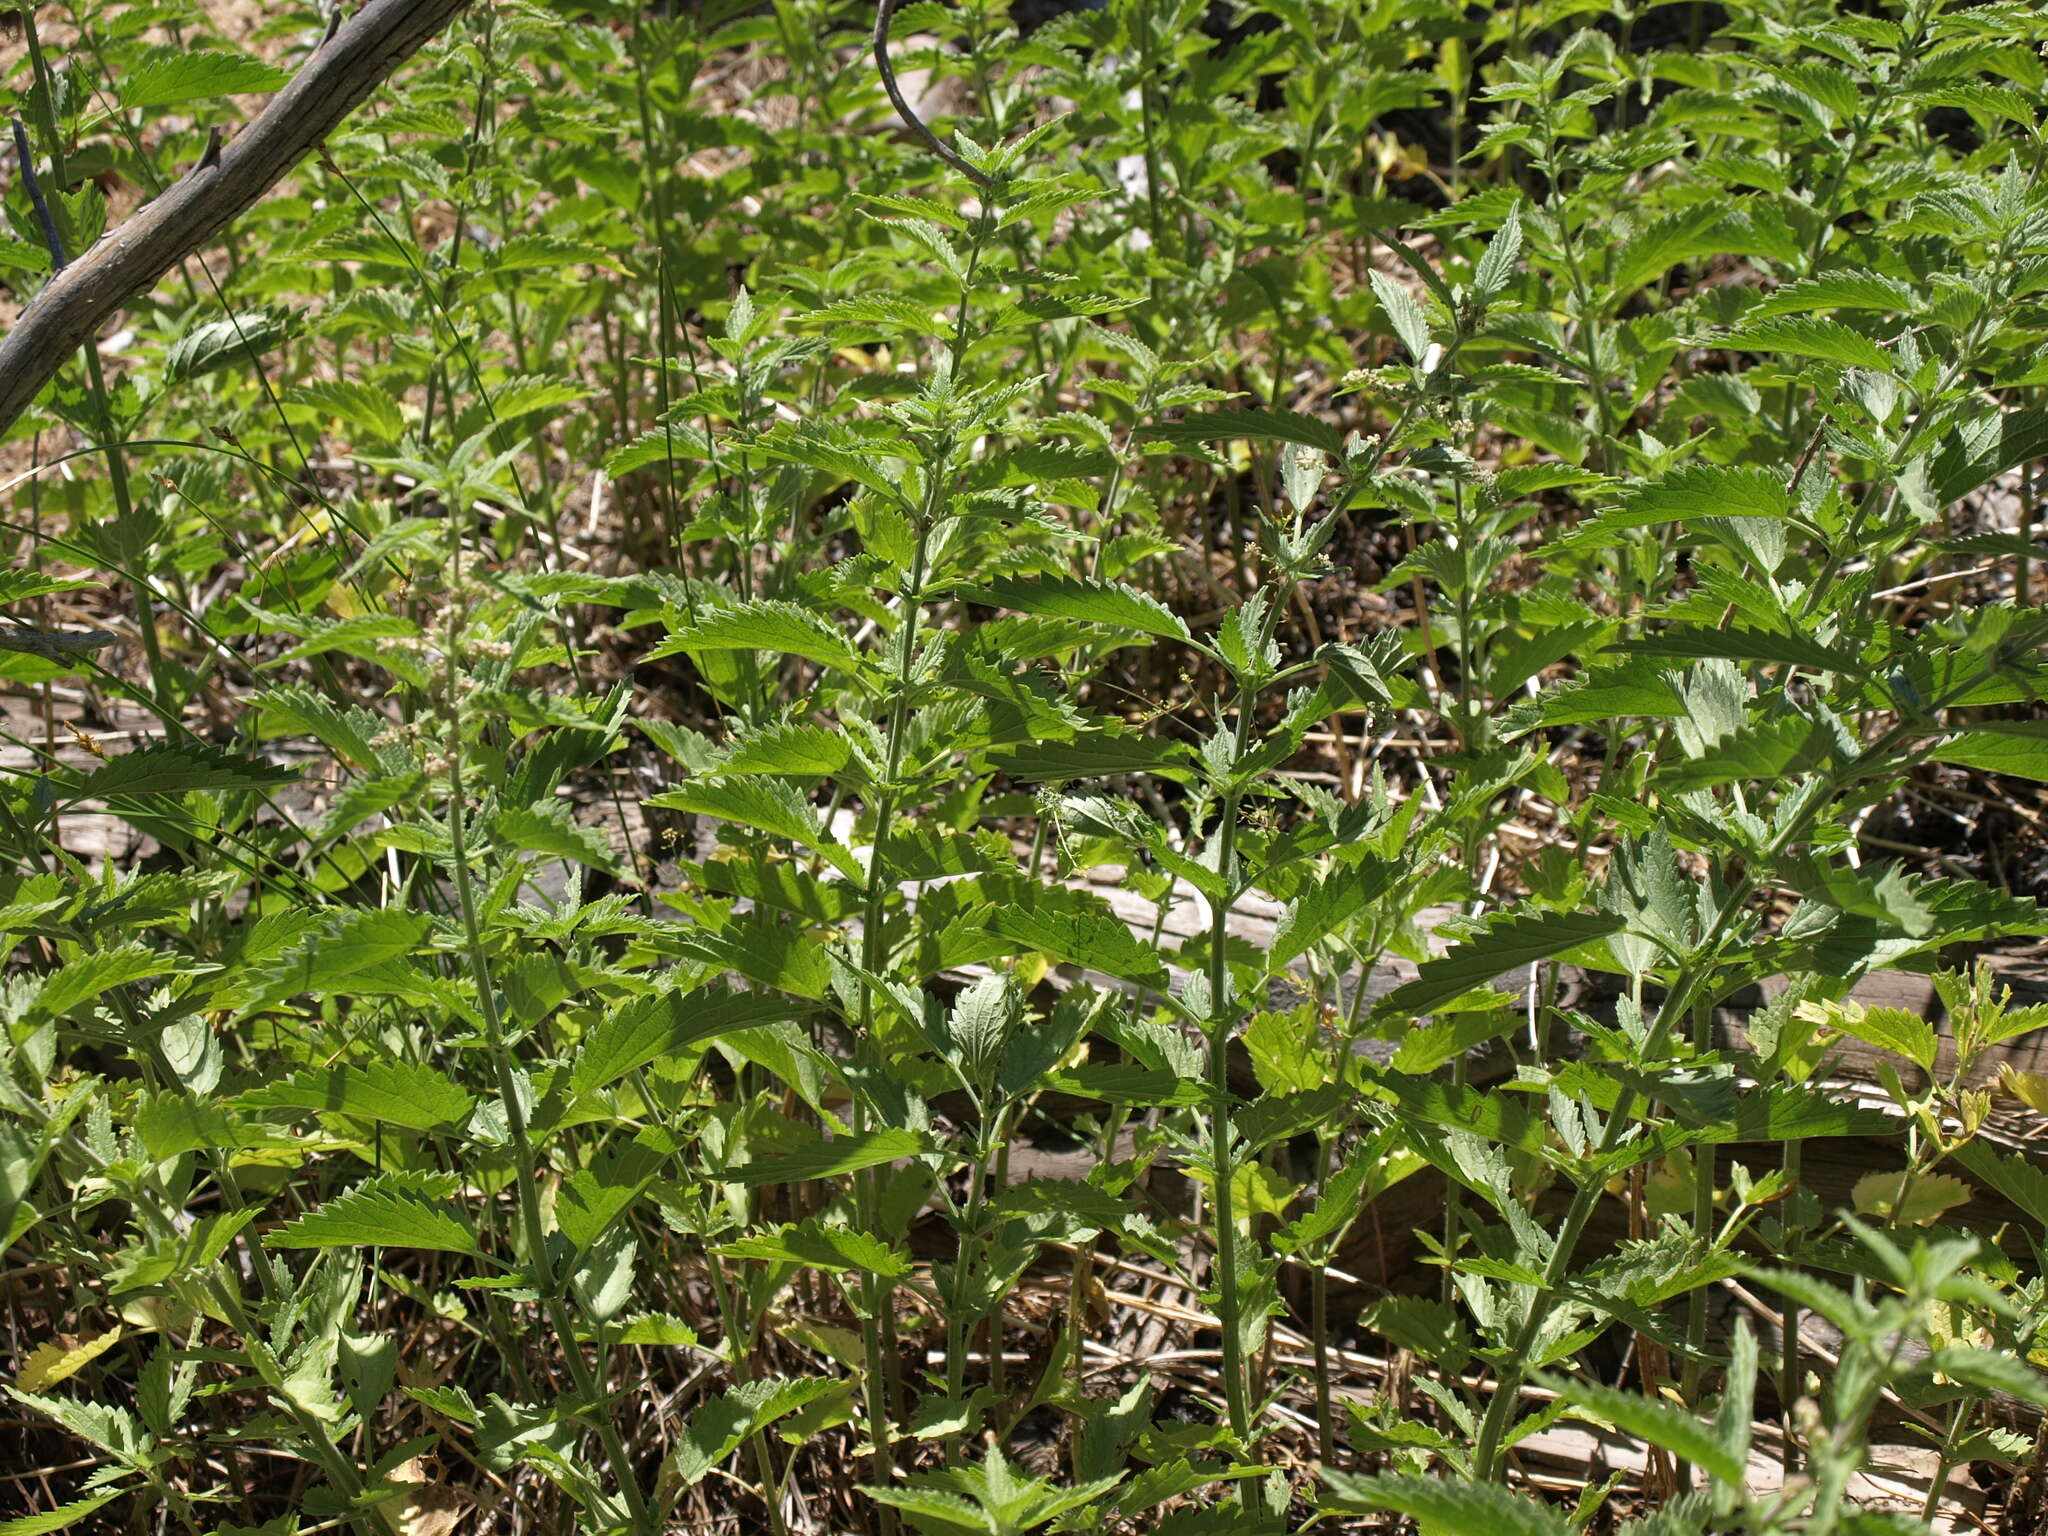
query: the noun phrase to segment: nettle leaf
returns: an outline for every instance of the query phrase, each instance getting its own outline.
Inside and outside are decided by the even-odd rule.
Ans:
[[[497,840],[510,849],[607,871],[618,868],[618,860],[602,828],[578,824],[572,807],[565,801],[550,800],[528,805],[502,808],[491,819],[491,828]]]
[[[1018,782],[1079,781],[1132,773],[1151,773],[1171,777],[1185,777],[1192,754],[1184,743],[1131,732],[1104,730],[1089,732],[1067,741],[1050,740],[1013,745],[991,750],[987,755],[988,765]]]
[[[758,730],[735,743],[718,767],[719,773],[784,775],[803,777],[825,777],[842,771],[851,759],[851,746],[843,733],[814,725],[782,723]]]
[[[64,961],[44,979],[34,998],[34,1011],[45,1016],[59,1016],[118,987],[161,975],[182,973],[185,969],[175,956],[159,953],[136,940],[107,948],[84,951]]]
[[[1862,678],[1871,674],[1858,655],[1801,635],[1780,633],[1732,623],[1724,629],[1698,625],[1675,625],[1659,632],[1632,637],[1628,648],[1635,656],[1698,660],[1716,659],[1781,663]]]
[[[390,390],[355,380],[314,381],[294,388],[283,397],[287,406],[304,406],[324,418],[337,419],[347,426],[367,433],[372,441],[394,446],[402,436],[405,424],[400,402]]]
[[[643,658],[650,661],[678,654],[730,651],[760,651],[795,656],[858,675],[862,658],[836,626],[793,602],[764,600],[711,612],[692,624],[672,632]]]
[[[1021,891],[1015,899],[986,910],[986,925],[992,932],[1056,961],[1093,969],[1128,981],[1157,986],[1166,984],[1168,970],[1156,952],[1132,933],[1098,896],[1056,888]]]
[[[318,927],[303,935],[293,947],[254,968],[261,997],[274,1001],[300,993],[347,992],[349,980],[418,951],[432,924],[427,915],[395,908],[344,911],[327,917]]]
[[[340,1065],[297,1073],[283,1081],[240,1095],[236,1105],[251,1110],[294,1109],[341,1114],[426,1131],[458,1125],[466,1119],[476,1100],[435,1067],[425,1064],[393,1060],[360,1065]]]
[[[1954,430],[1945,440],[1928,469],[1929,493],[1935,504],[1947,506],[2027,461],[2048,455],[2048,409],[2031,408],[1989,414]]]
[[[2021,1155],[2002,1154],[1980,1138],[1964,1142],[1952,1154],[1955,1161],[2038,1223],[2048,1227],[2048,1174]]]
[[[737,1451],[748,1436],[841,1388],[842,1383],[830,1377],[810,1378],[766,1378],[740,1383],[695,1409],[682,1428],[679,1441],[667,1465],[681,1486],[687,1488],[702,1480],[713,1468]]]
[[[1431,345],[1429,321],[1421,303],[1405,288],[1387,274],[1372,268],[1368,274],[1371,285],[1392,328],[1413,361],[1420,363]]]
[[[848,879],[860,880],[864,874],[852,853],[827,832],[821,816],[794,787],[764,778],[696,780],[646,800],[650,807],[702,815],[758,830],[815,849]]]
[[[1695,1464],[1723,1483],[1740,1486],[1747,1472],[1744,1460],[1730,1451],[1712,1424],[1673,1404],[1621,1390],[1596,1381],[1538,1373],[1536,1379],[1571,1402],[1581,1417],[1603,1422]]]
[[[1447,953],[1422,963],[1417,977],[1385,996],[1375,1011],[1389,1017],[1425,1015],[1466,992],[1535,962],[1607,937],[1623,928],[1622,919],[1609,914],[1511,911],[1494,917],[1483,928]]]
[[[912,1272],[908,1259],[871,1234],[811,1219],[721,1245],[715,1250],[720,1256],[800,1265],[833,1273],[855,1272],[872,1274],[885,1279],[899,1279]]]
[[[1628,492],[1619,506],[1594,518],[1598,533],[1590,525],[1569,535],[1564,542],[1575,546],[1603,541],[1611,530],[1726,516],[1781,518],[1789,514],[1793,503],[1782,473],[1762,467],[1726,466],[1696,463],[1685,465]]]
[[[1155,599],[1124,584],[1064,576],[1049,576],[1033,578],[1002,578],[956,594],[969,601],[1011,609],[1016,612],[1077,619],[1164,638],[1188,641],[1191,635],[1183,621]]]
[[[1782,315],[1834,309],[1863,309],[1903,312],[1912,310],[1917,305],[1911,290],[1901,283],[1877,273],[1859,270],[1844,270],[1801,279],[1778,288],[1753,306],[1744,316],[1744,323]]]
[[[734,1179],[750,1188],[828,1178],[932,1151],[928,1138],[912,1130],[887,1128],[867,1133],[827,1137],[814,1130],[806,1130],[806,1143],[793,1150],[753,1159],[728,1170]]]
[[[454,1175],[391,1173],[376,1175],[310,1213],[266,1235],[265,1244],[273,1248],[395,1247],[469,1254],[480,1253],[476,1235],[451,1205],[459,1183]]]
[[[130,1490],[116,1489],[41,1512],[0,1521],[0,1536],[46,1536],[73,1526],[115,1500],[129,1497]]]
[[[2048,1377],[2014,1354],[1959,1345],[1947,1345],[1933,1351],[1926,1362],[1929,1368],[1938,1375],[1989,1392],[2005,1393],[2036,1405],[2048,1406]]]
[[[48,777],[63,802],[126,796],[151,796],[195,791],[224,792],[272,788],[297,781],[298,771],[209,747],[152,745],[112,758],[82,775],[73,770],[54,771]]]
[[[124,75],[117,84],[118,99],[124,110],[156,108],[230,95],[266,93],[278,90],[291,78],[287,71],[245,54],[216,50],[165,49]]]
[[[734,992],[720,985],[695,992],[674,992],[638,999],[609,1013],[577,1049],[571,1068],[571,1087],[577,1094],[596,1090],[661,1057],[680,1054],[691,1047],[736,1032],[790,1019],[797,1009],[789,999],[769,994]]]
[[[1804,1021],[1822,1025],[1903,1057],[1931,1073],[1938,1054],[1938,1036],[1929,1021],[1902,1008],[1866,1005],[1855,1000],[1803,1003],[1795,1011],[1795,1016]]]
[[[1898,1225],[1927,1226],[1940,1219],[1946,1212],[1969,1202],[1975,1193],[1969,1184],[1951,1175],[1936,1173],[1911,1174],[1904,1170],[1872,1172],[1857,1180],[1850,1192],[1850,1206],[1858,1215],[1875,1216]]]
[[[1838,321],[1821,316],[1804,315],[1746,320],[1718,336],[1701,339],[1701,344],[1761,354],[1774,353],[1817,360],[1889,374],[1892,370],[1892,358],[1878,343]]]
[[[201,1148],[221,1148],[236,1145],[237,1135],[233,1120],[221,1106],[210,1100],[180,1093],[160,1093],[149,1096],[137,1108],[132,1125],[148,1156],[161,1162]]]
[[[1339,1509],[1399,1513],[1414,1517],[1431,1536],[1573,1536],[1574,1526],[1562,1515],[1535,1497],[1496,1485],[1449,1478],[1388,1474],[1367,1477],[1321,1468],[1319,1473],[1329,1490],[1329,1503]]]
[[[283,317],[266,311],[255,311],[209,321],[189,329],[166,350],[164,383],[168,386],[188,382],[217,371],[235,367],[251,369],[259,366],[262,355],[280,345],[288,335]]]
[[[1971,729],[1953,733],[1931,749],[1927,755],[1934,761],[2048,783],[2048,721],[1982,721]]]
[[[1137,427],[1135,436],[1191,445],[1220,441],[1276,442],[1319,449],[1337,458],[1343,455],[1343,436],[1323,420],[1294,412],[1260,408],[1256,409],[1219,409],[1174,422],[1156,422]]]

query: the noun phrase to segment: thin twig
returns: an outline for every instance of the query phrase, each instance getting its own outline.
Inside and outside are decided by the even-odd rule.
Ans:
[[[981,187],[992,186],[992,178],[972,165],[946,144],[919,118],[900,88],[888,52],[888,34],[898,0],[879,0],[873,39],[874,56],[884,88],[899,117],[918,134],[939,158]]]
[[[56,224],[34,168],[33,157],[25,127],[17,115],[12,120],[13,136],[24,184],[43,232],[46,244],[53,263],[53,274],[64,270],[68,263],[60,232]]]

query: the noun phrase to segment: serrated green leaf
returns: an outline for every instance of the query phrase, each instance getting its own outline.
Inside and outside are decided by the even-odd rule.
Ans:
[[[849,879],[863,879],[863,872],[851,852],[829,835],[818,812],[791,786],[765,778],[697,780],[650,798],[646,803],[652,807],[704,815],[775,835],[814,849]]]
[[[404,433],[404,419],[399,400],[389,390],[356,380],[316,381],[293,388],[284,397],[287,405],[305,406],[325,418],[332,417],[351,427],[368,433],[372,441],[388,446],[396,444]]]
[[[289,72],[244,54],[205,49],[161,51],[118,81],[117,92],[122,107],[127,110],[156,108],[231,95],[266,93],[278,90],[290,79]]]
[[[1707,339],[1705,344],[1761,354],[1782,354],[1890,374],[1893,359],[1878,343],[1840,322],[1823,316],[1804,315],[1746,320],[1720,336]]]
[[[1730,1453],[1711,1425],[1678,1406],[1635,1393],[1619,1390],[1596,1381],[1538,1373],[1537,1379],[1595,1418],[1694,1464],[1722,1483],[1739,1486],[1747,1473],[1744,1463]]]
[[[926,1138],[913,1131],[887,1128],[862,1134],[826,1137],[814,1131],[809,1134],[808,1145],[776,1155],[761,1157],[730,1170],[733,1178],[750,1188],[827,1178],[930,1151]]]
[[[179,972],[182,968],[175,956],[160,953],[137,941],[131,941],[105,949],[86,950],[65,961],[49,974],[35,996],[35,1011],[46,1016],[58,1016],[119,986],[162,975]]]
[[[456,1125],[467,1117],[476,1100],[433,1065],[389,1060],[359,1065],[347,1064],[308,1070],[239,1096],[237,1106],[250,1110],[291,1109],[340,1114],[425,1131]]]
[[[1927,753],[1932,760],[2040,782],[2048,782],[2048,721],[1984,721],[1974,728],[1950,734]]]
[[[298,780],[298,771],[209,747],[150,745],[110,759],[82,775],[70,770],[54,771],[49,777],[62,802],[123,796],[150,796],[201,791],[218,793],[275,787]]]
[[[480,1252],[475,1235],[450,1205],[458,1183],[453,1175],[386,1173],[371,1178],[302,1217],[266,1235],[265,1245],[273,1248],[394,1247],[471,1254]]]
[[[858,673],[862,659],[836,626],[794,603],[777,600],[762,600],[708,613],[695,623],[672,632],[644,658],[650,661],[677,654],[731,651],[756,651],[795,656],[850,673]]]
[[[603,1088],[641,1066],[727,1034],[792,1018],[796,1008],[788,999],[766,994],[735,992],[719,985],[694,992],[674,992],[639,999],[612,1010],[576,1051],[571,1069],[571,1086],[577,1094]]]
[[[1338,1508],[1399,1513],[1415,1517],[1432,1536],[1573,1536],[1573,1526],[1560,1514],[1530,1495],[1494,1485],[1449,1478],[1387,1474],[1365,1477],[1322,1468],[1319,1473],[1331,1492],[1330,1502]]]
[[[783,723],[754,732],[735,743],[719,768],[720,773],[784,775],[806,777],[825,777],[842,771],[850,760],[851,750],[844,734],[813,725]]]
[[[987,927],[1000,936],[1061,963],[1088,967],[1128,981],[1161,987],[1167,979],[1165,964],[1098,898],[1086,893],[1052,889],[1020,892],[1018,899],[987,910]]]
[[[118,1489],[80,1500],[40,1513],[32,1513],[0,1522],[0,1536],[45,1536],[71,1527],[113,1501],[127,1496],[127,1490]]]
[[[1523,912],[1511,911],[1494,917],[1482,930],[1443,955],[1422,963],[1417,977],[1382,998],[1376,1011],[1385,1016],[1414,1016],[1426,1014],[1463,993],[1553,955],[1606,937],[1622,929],[1622,919],[1608,914]]]
[[[225,368],[258,368],[262,355],[280,345],[287,335],[284,319],[265,310],[211,320],[189,329],[166,349],[164,364],[166,385],[183,384]]]
[[[876,1236],[812,1219],[750,1236],[718,1247],[715,1251],[724,1257],[796,1264],[835,1273],[858,1272],[898,1280],[912,1271],[909,1261]]]
[[[1161,738],[1106,730],[1092,731],[1068,741],[1051,740],[1006,746],[987,753],[989,766],[1019,782],[1082,781],[1129,773],[1172,773],[1182,769],[1190,755],[1184,744]]]
[[[1869,271],[1849,270],[1831,272],[1785,284],[1762,299],[1745,314],[1745,322],[1784,315],[1838,309],[1862,309],[1905,312],[1913,309],[1915,302],[1911,291],[1895,280]]]
[[[1414,296],[1387,274],[1371,268],[1368,273],[1370,283],[1392,328],[1408,352],[1412,362],[1420,363],[1430,347],[1430,329],[1426,312]]]
[[[1001,578],[958,594],[971,601],[1011,609],[1017,612],[1075,619],[1165,638],[1189,640],[1186,624],[1158,601],[1124,584],[1061,576],[1031,578]]]
[[[1278,442],[1320,449],[1334,457],[1342,457],[1343,436],[1326,422],[1297,412],[1262,409],[1221,409],[1192,416],[1177,422],[1157,422],[1139,426],[1136,437],[1188,444],[1228,441]]]

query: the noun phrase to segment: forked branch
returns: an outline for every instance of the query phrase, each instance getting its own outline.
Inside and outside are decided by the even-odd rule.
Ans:
[[[405,61],[447,26],[469,0],[370,0],[353,18],[332,31],[306,66],[218,156],[206,160],[51,278],[0,342],[0,434],[13,424],[68,359],[94,338],[103,322],[187,256],[204,246],[287,174]]]

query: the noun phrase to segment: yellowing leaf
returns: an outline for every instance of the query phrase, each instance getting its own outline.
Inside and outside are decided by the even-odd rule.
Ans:
[[[82,1342],[72,1335],[62,1335],[37,1347],[24,1361],[17,1378],[17,1385],[23,1392],[40,1393],[75,1374],[121,1339],[125,1330],[117,1325],[112,1330]]]
[[[1903,1225],[1920,1226],[1930,1225],[1944,1213],[1969,1201],[1974,1193],[1966,1183],[1948,1174],[1928,1174],[1913,1178],[1902,1172],[1874,1172],[1857,1181],[1851,1192],[1852,1208],[1860,1215],[1880,1217]],[[1904,1202],[1899,1199],[1904,1186]]]
[[[2008,1063],[2000,1066],[2000,1087],[2008,1094],[2020,1100],[2037,1113],[2048,1115],[2048,1075],[2020,1071]]]

